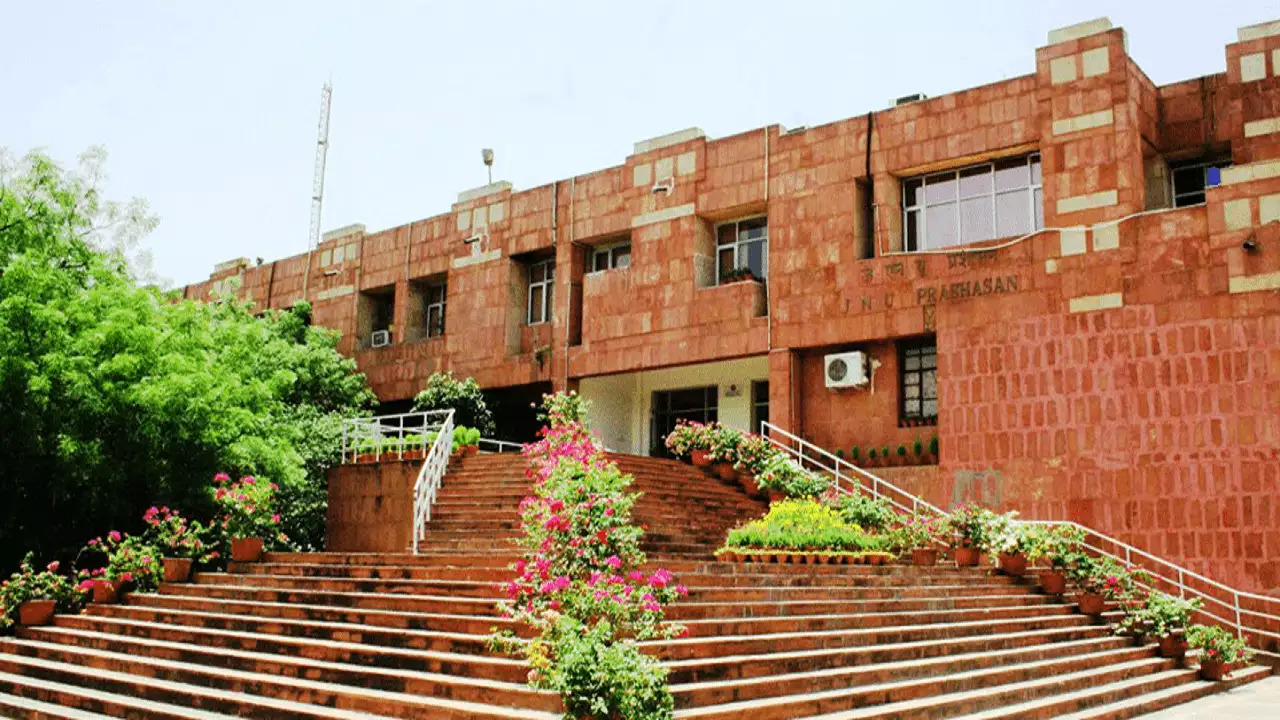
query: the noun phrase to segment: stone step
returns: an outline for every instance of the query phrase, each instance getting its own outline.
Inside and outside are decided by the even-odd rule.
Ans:
[[[489,679],[510,682],[523,682],[527,677],[528,668],[523,662],[503,657],[368,645],[334,639],[322,640],[193,627],[176,627],[148,622],[80,616],[59,616],[51,628],[23,628],[21,637],[34,640],[45,640],[45,634],[61,628],[147,639],[237,650],[246,650],[304,657],[321,660]]]
[[[681,622],[688,628],[692,637],[719,637],[736,635],[769,634],[791,631],[808,632],[918,624],[963,622],[967,621],[1059,616],[1072,614],[1075,610],[1069,606],[1040,604],[1031,606],[1013,606],[1002,608],[986,608],[939,610],[894,613],[886,612],[800,616],[779,616],[764,618],[732,619],[711,619]]]
[[[1114,637],[1108,628],[1099,626],[1077,626],[1065,628],[962,636],[904,642],[887,642],[877,645],[820,648],[808,650],[789,650],[782,648],[757,653],[672,660],[663,663],[669,668],[671,683],[693,683],[805,672],[823,669],[922,659],[985,651],[1007,651],[1041,645]]]
[[[442,567],[504,567],[518,558],[518,553],[511,551],[501,553],[480,553],[439,555],[428,553],[415,554],[407,553],[266,553],[263,560],[268,563],[289,563],[294,562],[318,564],[385,565],[437,566]]]
[[[92,720],[102,717],[131,718],[142,720],[228,720],[237,716],[199,710],[188,704],[168,704],[142,699],[130,694],[124,695],[101,691],[87,686],[54,682],[0,671],[0,708],[14,711],[14,718],[62,718]],[[50,706],[58,708],[54,713],[45,714],[42,709]]]
[[[378,610],[388,610],[410,612],[434,612],[457,615],[496,615],[496,607],[493,600],[476,598],[457,598],[435,595],[402,595],[386,593],[371,593],[297,590],[229,585],[161,585],[161,594],[217,599],[246,600],[261,602],[292,603]]]
[[[1129,672],[1151,671],[1167,666],[1167,662],[1153,656],[1153,649],[1128,647],[1082,655],[1072,655],[965,669],[949,663],[934,665],[932,674],[920,675],[907,663],[896,672],[872,666],[836,687],[824,689],[813,675],[775,683],[771,692],[761,678],[752,689],[766,694],[719,704],[701,704],[680,713],[678,717],[723,720],[745,717],[761,720],[782,720],[843,709],[866,708],[932,695],[973,690],[1091,670],[1103,676],[1119,667],[1129,668]],[[684,696],[685,700],[696,701],[701,696],[695,694]]]
[[[683,620],[839,614],[859,606],[863,602],[880,602],[897,600],[926,601],[945,600],[948,596],[967,597],[996,596],[1007,597],[1018,592],[1017,588],[936,586],[927,588],[880,588],[863,590],[859,597],[840,600],[824,599],[793,601],[787,600],[682,602],[669,607],[668,617]]]
[[[129,694],[152,701],[183,705],[245,717],[328,718],[350,720],[373,717],[396,717],[411,709],[412,714],[454,719],[471,718],[549,720],[560,717],[558,713],[532,710],[512,710],[496,706],[362,688],[350,688],[336,684],[223,669],[184,663],[152,663],[127,655],[89,651],[78,653],[76,664],[34,657],[0,654],[0,669],[52,682],[84,684],[112,693]],[[135,673],[118,670],[125,667],[140,671]]]
[[[271,589],[346,592],[405,595],[440,596],[456,600],[468,599],[493,601],[501,597],[501,591],[495,582],[435,580],[394,580],[370,578],[356,578],[256,575],[232,573],[202,573],[196,577],[197,585],[238,586]]]
[[[1174,661],[1161,658],[1150,658],[994,686],[948,692],[905,700],[893,701],[879,705],[807,716],[808,720],[911,720],[965,715],[986,720],[1002,718],[1054,717],[1053,711],[1046,715],[1025,716],[1009,708],[1015,705],[1026,706],[1039,699],[1059,707],[1058,712],[1074,709],[1082,690],[1091,689],[1090,697],[1105,697],[1118,690],[1129,694],[1162,690],[1194,679],[1195,671],[1174,669]]]
[[[1233,672],[1225,681],[1215,682],[1197,679],[1164,689],[1123,697],[1124,693],[1118,693],[1122,699],[1095,705],[1090,698],[1078,697],[1078,704],[1088,704],[1088,708],[1065,715],[1056,716],[1064,720],[1122,720],[1143,715],[1184,703],[1218,692],[1223,692],[1268,677],[1272,672],[1270,667],[1254,666]],[[1014,706],[1005,709],[1020,711],[1027,714],[1016,716],[1029,718],[1042,717],[1039,706],[1052,705],[1052,698],[1038,703],[1031,703],[1024,707]],[[1236,720],[1250,720],[1240,715]]]
[[[931,640],[944,641],[972,635],[992,635],[1033,630],[1048,630],[1087,626],[1091,619],[1078,615],[1057,616],[903,625],[823,631],[772,633],[711,637],[693,637],[664,641],[645,642],[640,645],[664,659],[675,660],[749,654],[757,654],[863,646]]]

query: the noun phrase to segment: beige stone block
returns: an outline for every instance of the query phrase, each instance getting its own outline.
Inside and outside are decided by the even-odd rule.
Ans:
[[[1280,118],[1269,118],[1245,123],[1244,128],[1245,136],[1250,138],[1273,133],[1280,132]]]
[[[498,181],[487,185],[463,191],[459,193],[457,203],[460,204],[489,195],[512,190],[512,183],[505,181]]]
[[[453,268],[460,268],[491,261],[498,259],[503,255],[501,249],[494,249],[483,253],[474,253],[468,256],[453,259],[452,264]]]
[[[361,223],[355,223],[350,225],[331,230],[322,234],[321,243],[351,235],[363,234],[367,227]]]
[[[1057,259],[1051,258],[1045,260],[1045,270],[1046,274],[1057,274],[1059,268]]]
[[[354,243],[349,243],[346,247],[346,252],[345,254],[348,261],[354,261],[358,259],[357,252],[357,245]]]
[[[1073,313],[1086,312],[1123,307],[1123,297],[1119,292],[1106,294],[1086,296],[1069,299],[1069,311]]]
[[[344,262],[345,256],[345,246],[338,246],[333,249],[333,264],[340,264]]]
[[[1055,85],[1067,83],[1077,80],[1076,59],[1076,55],[1069,55],[1051,60],[1050,67],[1051,83]]]
[[[654,174],[658,181],[674,177],[675,160],[672,156],[660,159],[655,162],[655,167]]]
[[[489,222],[494,223],[502,222],[505,218],[506,202],[501,202],[499,203],[495,203],[488,206]]]
[[[633,166],[633,187],[648,186],[652,183],[652,166],[649,162]]]
[[[1086,252],[1086,236],[1085,227],[1079,227],[1067,228],[1059,231],[1060,247],[1060,255],[1065,256],[1078,255]]]
[[[1222,169],[1220,185],[1228,185],[1272,178],[1280,176],[1280,160],[1253,163]]]
[[[471,213],[465,211],[457,213],[456,224],[456,228],[458,232],[464,232],[471,227]]]
[[[1241,293],[1280,289],[1280,271],[1275,272],[1247,276],[1237,276],[1229,278],[1229,292],[1234,294]]]
[[[637,155],[686,142],[698,138],[705,137],[705,132],[698,127],[691,127],[686,129],[635,143],[633,153]]]
[[[353,285],[345,285],[328,289],[317,294],[315,298],[319,301],[331,299],[352,294],[355,289]]]
[[[1081,55],[1082,73],[1085,78],[1106,74],[1110,71],[1109,58],[1109,47],[1101,47],[1086,51]]]
[[[1064,214],[1084,210],[1115,205],[1118,201],[1118,194],[1116,190],[1108,190],[1087,195],[1075,196],[1058,199],[1057,204],[1057,213]]]
[[[1241,79],[1244,82],[1259,80],[1266,77],[1266,58],[1264,53],[1259,52],[1241,56],[1239,60]]]
[[[474,228],[478,229],[487,226],[488,220],[487,206],[473,208],[471,221]]]
[[[1053,134],[1060,135],[1113,124],[1114,118],[1112,109],[1105,110],[1053,121]]]
[[[693,174],[696,170],[696,153],[692,151],[678,155],[676,164],[677,172],[681,176]]]
[[[331,264],[332,260],[332,251],[327,249],[322,251],[320,255],[320,266],[325,267]]]
[[[1280,220],[1280,194],[1265,195],[1259,199],[1259,224],[1262,225]]]
[[[1252,227],[1252,207],[1250,198],[1243,198],[1227,201],[1224,205],[1224,222],[1227,228],[1234,230]]]
[[[689,203],[684,205],[676,206],[641,214],[633,217],[631,224],[633,228],[655,223],[673,220],[693,215],[695,210],[695,203]]]
[[[1237,28],[1238,42],[1244,42],[1260,38],[1280,35],[1280,20],[1276,20]]]
[[[1117,249],[1119,246],[1119,226],[1114,223],[1106,223],[1093,226],[1093,251]]]
[[[1111,21],[1106,16],[1096,19],[1052,30],[1048,34],[1048,45],[1054,45],[1107,31],[1113,28]]]

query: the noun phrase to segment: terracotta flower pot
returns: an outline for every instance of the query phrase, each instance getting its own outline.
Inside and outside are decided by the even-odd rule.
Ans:
[[[407,450],[402,453],[402,458],[406,460],[420,460],[424,458],[424,451],[420,449],[414,449],[412,450]]]
[[[770,504],[784,500],[786,496],[781,492],[772,489],[768,491],[769,500]]]
[[[464,456],[474,456],[478,454],[479,450],[479,445],[469,445],[463,447]]]
[[[20,604],[18,608],[18,620],[20,625],[27,626],[43,626],[51,623],[55,612],[55,600],[29,600]]]
[[[260,538],[234,538],[232,541],[232,560],[236,562],[247,563],[257,562],[261,560],[263,553],[263,540]]]
[[[102,579],[95,579],[93,583],[92,598],[92,602],[96,604],[112,604],[118,601],[118,590],[114,583],[108,580]]]
[[[1066,578],[1065,574],[1059,571],[1047,570],[1040,573],[1040,580],[1042,588],[1046,594],[1055,595],[1061,595],[1065,592],[1066,586]]]
[[[1188,644],[1184,634],[1180,632],[1175,632],[1160,638],[1159,641],[1159,648],[1161,657],[1182,660],[1186,655],[1188,648]]]
[[[736,481],[737,472],[732,464],[727,462],[716,463],[714,467],[716,474],[721,481],[730,482]]]
[[[759,487],[756,482],[754,474],[748,473],[739,473],[737,477],[739,483],[747,494],[755,496],[759,493]]]
[[[1202,659],[1200,661],[1200,674],[1203,679],[1211,681],[1221,681],[1225,679],[1230,672],[1231,668],[1230,664],[1219,660]]]
[[[164,581],[168,583],[184,583],[188,581],[190,577],[193,564],[193,560],[188,558],[176,558],[164,557],[163,564]]]
[[[378,455],[371,453],[362,453],[357,456],[357,463],[373,463],[378,461]]]
[[[977,548],[959,547],[954,549],[954,557],[958,566],[965,567],[975,567],[979,565],[981,554]]]
[[[1094,616],[1099,616],[1105,611],[1105,598],[1102,594],[1085,592],[1080,595],[1078,599],[1078,604],[1082,613]]]
[[[936,549],[928,548],[918,548],[911,551],[912,565],[920,567],[926,567],[933,566],[937,563],[938,553]]]
[[[1006,574],[1012,577],[1020,577],[1025,574],[1027,564],[1027,560],[1026,556],[1020,553],[1001,553],[999,557],[999,568]]]
[[[704,468],[711,465],[711,460],[709,452],[704,450],[692,450],[691,457],[692,464],[696,467]]]

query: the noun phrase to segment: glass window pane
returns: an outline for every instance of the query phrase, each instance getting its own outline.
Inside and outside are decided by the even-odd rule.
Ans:
[[[742,261],[745,266],[750,268],[754,275],[759,279],[765,279],[765,251],[766,243],[763,241],[758,241],[744,244],[741,248]]]
[[[1036,188],[1033,192],[1033,207],[1035,219],[1034,229],[1040,229],[1044,227],[1042,189]]]
[[[1033,185],[1041,185],[1041,159],[1039,154],[1031,155],[1030,163],[1032,182]]]
[[[908,351],[904,359],[904,371],[914,371],[920,369],[920,358],[917,353]]]
[[[1173,178],[1174,194],[1179,195],[1203,191],[1205,186],[1205,175],[1203,167],[1180,168],[1173,172]]]
[[[762,238],[767,235],[767,218],[762,217],[748,220],[743,220],[738,223],[738,236],[740,240],[752,240]]]
[[[542,313],[544,288],[540,285],[536,285],[531,288],[530,293],[530,309],[529,322],[534,323],[543,321]]]
[[[926,203],[931,204],[956,200],[957,184],[954,173],[947,173],[942,175],[936,175],[926,179],[925,194]]]
[[[917,376],[913,375],[905,380],[904,391],[904,397],[911,399],[919,398],[920,394],[920,385],[913,379]]]
[[[932,400],[926,400],[923,405],[922,416],[928,418],[937,417],[938,411],[938,404],[936,399]]]
[[[630,266],[631,254],[631,247],[629,245],[616,248],[613,252],[613,266],[616,268],[626,268]]]
[[[927,372],[922,375],[922,381],[923,397],[936,399],[937,395],[937,379],[936,372]]]
[[[962,201],[960,205],[961,229],[961,242],[970,243],[990,239],[994,236],[992,205],[992,199],[990,195],[982,197],[972,198]]]
[[[718,264],[719,270],[719,276],[723,278],[735,269],[735,247],[731,246],[726,248],[722,248],[719,252]]]
[[[555,267],[553,262],[549,262],[545,264],[545,276],[548,281],[552,280],[554,277],[554,271]]]
[[[920,400],[916,399],[909,399],[904,401],[904,414],[908,416],[915,417],[920,416]]]
[[[531,283],[544,281],[545,277],[544,264],[539,263],[530,266],[529,274]]]
[[[919,225],[921,210],[913,210],[907,212],[905,234],[905,246],[907,251],[913,251],[920,248],[921,232]]]
[[[1025,157],[1001,160],[995,163],[995,187],[996,191],[1014,189],[1027,187],[1031,180],[1030,167]]]
[[[990,195],[992,190],[991,168],[988,164],[964,169],[960,171],[959,187],[961,199],[983,195]]]
[[[917,205],[921,202],[922,196],[921,192],[923,184],[922,180],[918,179],[914,179],[903,182],[903,188],[904,206],[909,207]]]
[[[723,246],[736,242],[736,223],[726,223],[718,227],[717,232],[717,244]]]
[[[957,208],[955,203],[938,204],[926,208],[926,237],[922,248],[928,249],[952,246],[958,244],[957,229]]]
[[[1028,199],[1028,194],[1026,190],[1019,192],[1000,193],[996,198],[996,232],[994,237],[1006,237],[1021,236],[1031,231],[1031,210]]]
[[[596,251],[593,255],[593,259],[592,272],[598,272],[608,269],[609,263],[609,256],[608,251]]]
[[[936,349],[930,348],[921,354],[921,367],[925,369],[936,369]]]

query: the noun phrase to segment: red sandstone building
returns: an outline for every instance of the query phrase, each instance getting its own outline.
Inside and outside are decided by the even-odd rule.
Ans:
[[[312,252],[253,267],[243,260],[222,264],[208,281],[185,288],[188,298],[230,288],[259,307],[283,308],[308,299],[317,323],[338,329],[381,399],[392,407],[411,398],[436,369],[476,377],[513,418],[543,391],[574,387],[594,402],[593,422],[611,449],[648,453],[677,417],[695,417],[755,428],[765,418],[831,450],[891,446],[939,437],[939,465],[878,471],[941,506],[974,499],[1036,517],[1074,519],[1246,590],[1280,591],[1280,193],[1280,22],[1246,27],[1225,51],[1227,72],[1157,87],[1127,54],[1125,32],[1099,20],[1053,31],[1024,76],[936,98],[900,100],[894,107],[816,127],[787,129],[775,125],[713,140],[695,128],[640,142],[620,165],[525,191],[500,183],[465,191],[447,213],[370,234],[360,225],[328,233]],[[867,372],[865,384],[829,388],[828,355],[845,355],[847,373]]]

